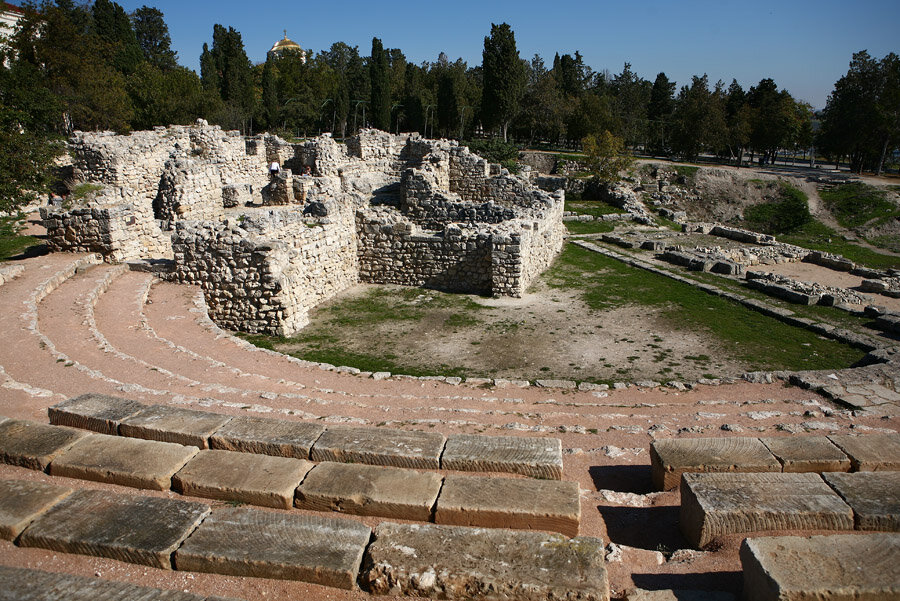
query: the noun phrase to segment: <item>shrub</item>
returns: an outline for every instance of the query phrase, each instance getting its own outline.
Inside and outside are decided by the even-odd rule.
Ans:
[[[745,220],[750,228],[768,234],[778,235],[795,231],[812,220],[807,201],[807,195],[802,191],[782,181],[779,190],[779,199],[749,207],[744,213]]]

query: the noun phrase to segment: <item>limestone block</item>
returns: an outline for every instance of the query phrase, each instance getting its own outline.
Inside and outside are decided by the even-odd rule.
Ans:
[[[446,439],[442,434],[435,432],[413,431],[390,429],[341,426],[330,426],[317,440],[310,453],[311,460],[356,463],[426,469],[438,469],[440,456]]]
[[[2,480],[0,484],[0,538],[7,540],[14,540],[31,522],[50,508],[73,492],[72,488],[45,483],[14,480]]]
[[[435,523],[455,525],[554,531],[570,536],[577,536],[580,518],[580,493],[578,483],[561,481],[472,476],[447,475],[435,511]]]
[[[682,473],[690,472],[782,472],[781,464],[759,439],[746,437],[723,437],[717,438],[667,439],[654,441],[650,447],[651,465],[651,474],[655,487],[660,490],[669,490],[678,487]]]
[[[859,472],[855,473],[823,473],[825,480],[847,503],[853,509],[855,526],[859,530],[874,530],[900,532],[900,472]]]
[[[146,405],[132,400],[100,394],[89,393],[62,402],[48,408],[48,413],[51,424],[80,428],[106,434],[114,435],[118,434],[118,426],[121,421],[136,414],[145,409]]]
[[[310,449],[325,429],[324,425],[276,419],[241,416],[237,416],[221,427],[210,438],[210,448],[303,459],[308,459]]]
[[[204,601],[204,597],[180,591],[164,590],[121,582],[22,568],[0,566],[0,601],[120,601],[124,600],[133,601]]]
[[[85,489],[76,491],[55,505],[34,521],[20,536],[19,546],[38,547],[61,552],[97,556],[164,569],[172,569],[171,555],[211,510],[204,504],[173,499],[126,495],[116,495],[109,492]]]
[[[744,577],[744,598],[748,601],[805,601],[811,599],[822,601],[848,601],[852,600],[893,601],[900,597],[900,534],[888,533],[871,533],[862,535],[842,534],[802,537],[792,536],[748,538],[742,542],[740,554]]]
[[[544,601],[548,599],[578,599],[584,601],[609,601],[609,591],[604,556],[604,542],[599,538],[581,537],[572,539],[556,534],[424,524],[400,524],[383,522],[375,529],[375,541],[368,547],[361,577],[362,587],[377,595],[414,595],[445,599],[515,599],[519,601]]]
[[[0,424],[0,462],[36,470],[45,470],[53,458],[82,438],[92,436],[87,432],[37,423],[32,421],[10,419]]]
[[[493,436],[469,435],[461,434],[449,436],[441,462],[442,468],[452,470],[515,473],[540,478],[560,480],[562,472],[562,453],[561,440],[554,438]]]
[[[681,485],[680,527],[687,540],[699,548],[721,535],[784,530],[853,530],[853,514],[851,509],[817,474],[775,473],[684,473]]]
[[[670,589],[660,590],[651,590],[635,589],[628,592],[624,601],[737,601],[736,596],[732,593],[720,591],[684,590],[674,590]]]
[[[192,458],[173,478],[173,488],[186,495],[242,502],[256,505],[288,509],[293,506],[295,490],[314,464],[298,459],[251,454],[220,450],[203,450]]]
[[[857,436],[853,435],[830,435],[829,439],[850,457],[853,471],[900,471],[900,433],[892,434],[873,434]]]
[[[295,506],[302,509],[322,511],[334,511],[360,515],[368,515],[410,520],[429,521],[435,501],[441,488],[442,478],[439,474],[391,467],[323,462],[313,468],[296,491]]]
[[[136,415],[122,420],[119,431],[122,436],[162,441],[194,446],[207,450],[209,437],[230,420],[230,416],[163,405],[155,405],[148,407]]]
[[[186,462],[198,452],[197,447],[164,442],[96,434],[80,440],[56,457],[50,465],[50,475],[105,482],[139,488],[158,490],[169,490],[172,485],[172,476],[184,466]]]
[[[361,523],[346,519],[269,512],[246,508],[222,508],[215,511],[187,540],[175,555],[175,564],[178,570],[184,570],[242,576],[297,580],[346,589],[354,588],[365,548],[371,536],[371,529]]]
[[[803,472],[846,472],[850,470],[850,459],[825,436],[785,436],[760,438],[760,440],[782,464],[782,471],[798,473]]]

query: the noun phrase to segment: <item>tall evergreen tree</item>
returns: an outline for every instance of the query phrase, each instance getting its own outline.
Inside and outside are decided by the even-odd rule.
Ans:
[[[226,28],[219,24],[215,24],[213,32],[213,44],[210,49],[205,43],[200,60],[201,68],[201,80],[207,89],[216,90],[224,105],[224,111],[215,119],[227,127],[239,127],[245,131],[249,129],[248,125],[254,111],[256,100],[250,62],[246,54],[240,32],[230,27]]]
[[[388,53],[384,48],[380,39],[373,38],[371,55],[369,63],[369,70],[371,86],[370,101],[370,117],[373,127],[387,131],[390,127],[391,92],[390,87],[390,74]]]
[[[118,3],[107,0],[95,0],[92,9],[94,25],[97,35],[113,48],[112,64],[117,70],[126,75],[132,73],[144,57],[128,15]]]
[[[499,126],[506,142],[509,125],[519,112],[521,100],[525,90],[525,68],[517,50],[514,33],[508,24],[503,23],[499,25],[492,24],[490,37],[485,37],[482,63],[484,84],[481,111],[486,125],[491,128]]]
[[[676,86],[675,82],[671,82],[663,71],[658,73],[651,89],[647,109],[649,137],[648,150],[652,155],[666,154],[668,148],[667,139],[667,131],[674,108],[674,93]]]
[[[171,49],[171,40],[168,28],[162,12],[155,8],[143,6],[132,13],[132,19],[135,35],[142,52],[144,59],[163,71],[173,69],[177,66],[177,53]]]

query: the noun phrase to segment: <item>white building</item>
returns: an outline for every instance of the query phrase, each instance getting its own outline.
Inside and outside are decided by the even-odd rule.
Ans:
[[[20,19],[24,17],[24,11],[19,7],[6,2],[0,1],[0,36],[10,36],[15,30]]]

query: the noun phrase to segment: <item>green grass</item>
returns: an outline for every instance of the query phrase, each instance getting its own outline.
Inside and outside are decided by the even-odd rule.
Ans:
[[[19,216],[17,217],[0,217],[0,261],[5,261],[21,254],[30,247],[40,244],[40,240],[34,237],[19,235],[24,226],[23,219],[25,217]]]
[[[875,269],[900,268],[900,257],[889,256],[858,245],[844,239],[835,231],[818,221],[811,221],[796,231],[788,235],[778,236],[779,241],[800,246],[807,248],[841,255],[858,264]]]
[[[676,165],[674,169],[678,175],[682,176],[687,180],[692,180],[696,175],[700,168],[696,166]]]
[[[592,310],[599,311],[627,305],[646,306],[662,309],[662,314],[676,328],[705,333],[719,342],[723,352],[747,363],[752,370],[798,369],[830,369],[850,366],[865,354],[847,345],[824,339],[806,330],[789,326],[727,300],[712,296],[693,287],[647,271],[630,267],[620,262],[569,244],[548,274],[551,287],[582,290],[582,299]]]
[[[785,182],[779,182],[778,199],[748,207],[744,212],[746,226],[755,231],[778,235],[796,231],[812,220],[808,205],[808,197],[804,192]]]
[[[616,228],[613,222],[595,221],[584,222],[574,221],[567,221],[565,224],[570,234],[579,235],[602,233],[607,233],[612,231]]]
[[[625,210],[602,201],[584,200],[567,200],[565,202],[565,210],[587,215],[598,216],[609,214],[620,214],[625,213]]]
[[[888,200],[886,192],[875,187],[859,182],[852,182],[821,189],[820,194],[827,207],[842,226],[848,228],[856,228],[867,224],[871,222],[882,223],[894,218],[900,216],[900,209],[895,204]]]

